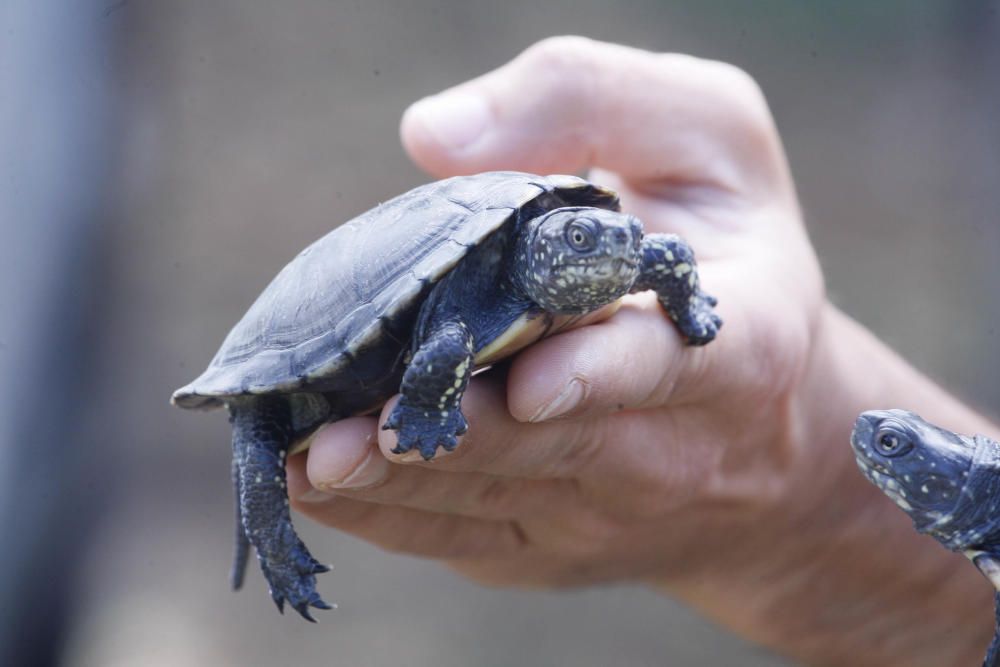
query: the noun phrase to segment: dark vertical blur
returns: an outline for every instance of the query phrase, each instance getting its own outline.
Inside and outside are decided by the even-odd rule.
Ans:
[[[109,157],[112,33],[98,2],[67,3],[44,0],[7,0],[0,9],[0,369],[0,665],[55,665],[66,638],[67,622],[75,608],[75,576],[102,495],[93,481],[94,463],[101,451],[87,430],[94,341],[102,306],[100,257]]]

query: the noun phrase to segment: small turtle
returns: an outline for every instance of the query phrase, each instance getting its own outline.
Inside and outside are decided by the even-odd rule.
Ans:
[[[667,234],[644,235],[640,221],[622,212],[615,192],[572,176],[542,176],[513,172],[493,172],[438,181],[416,188],[349,221],[305,249],[277,275],[227,337],[205,373],[173,394],[172,402],[183,408],[227,407],[233,427],[233,478],[237,501],[236,551],[230,580],[235,590],[241,586],[250,544],[254,546],[272,597],[281,611],[285,601],[310,621],[309,607],[328,608],[315,589],[315,574],[328,570],[311,556],[296,534],[290,520],[284,470],[287,455],[307,447],[311,436],[322,424],[375,411],[397,392],[402,395],[383,427],[398,431],[397,453],[415,450],[430,460],[439,446],[451,451],[468,427],[459,405],[474,367],[490,364],[631,292],[652,290],[688,345],[702,345],[712,340],[722,322],[713,311],[716,300],[700,290],[692,249],[680,237]]]
[[[987,651],[983,667],[1000,667],[1000,444],[981,435],[964,436],[930,424],[914,413],[901,410],[864,412],[857,420],[852,436],[852,443],[858,464],[865,476],[910,516],[917,531],[932,536],[947,548],[965,554],[996,588],[995,636]]]

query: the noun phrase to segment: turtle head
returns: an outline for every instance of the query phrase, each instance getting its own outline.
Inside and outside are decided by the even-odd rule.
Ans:
[[[642,224],[632,215],[591,207],[567,207],[553,210],[526,222],[520,235],[512,277],[534,302],[549,312],[567,314],[588,312],[610,303],[629,292],[639,274],[641,256]]]
[[[933,524],[944,523],[951,517],[968,478],[976,451],[976,440],[930,424],[914,413],[902,410],[863,412],[857,419],[851,441],[859,467],[868,478],[913,519],[918,529],[932,532]]]

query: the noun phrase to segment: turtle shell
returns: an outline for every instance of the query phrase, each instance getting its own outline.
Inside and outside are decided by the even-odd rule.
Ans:
[[[572,176],[544,176],[515,172],[492,172],[437,181],[413,189],[349,221],[306,248],[279,273],[230,332],[204,374],[173,394],[173,403],[186,408],[220,407],[228,397],[279,392],[345,390],[371,382],[388,371],[406,348],[417,313],[429,289],[491,233],[518,220],[518,213],[528,205],[542,211],[563,206],[592,206],[618,210],[616,193]]]

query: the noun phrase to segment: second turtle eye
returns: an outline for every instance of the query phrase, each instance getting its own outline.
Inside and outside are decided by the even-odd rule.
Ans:
[[[886,453],[893,453],[899,448],[899,440],[897,436],[890,434],[883,434],[879,440],[879,447]]]
[[[876,448],[880,454],[891,457],[900,455],[908,451],[912,446],[910,440],[902,434],[897,432],[893,429],[887,429],[879,432],[875,440],[875,444]]]
[[[583,252],[593,250],[596,246],[596,233],[592,226],[585,221],[579,220],[573,222],[567,227],[566,234],[567,243],[575,250]]]

